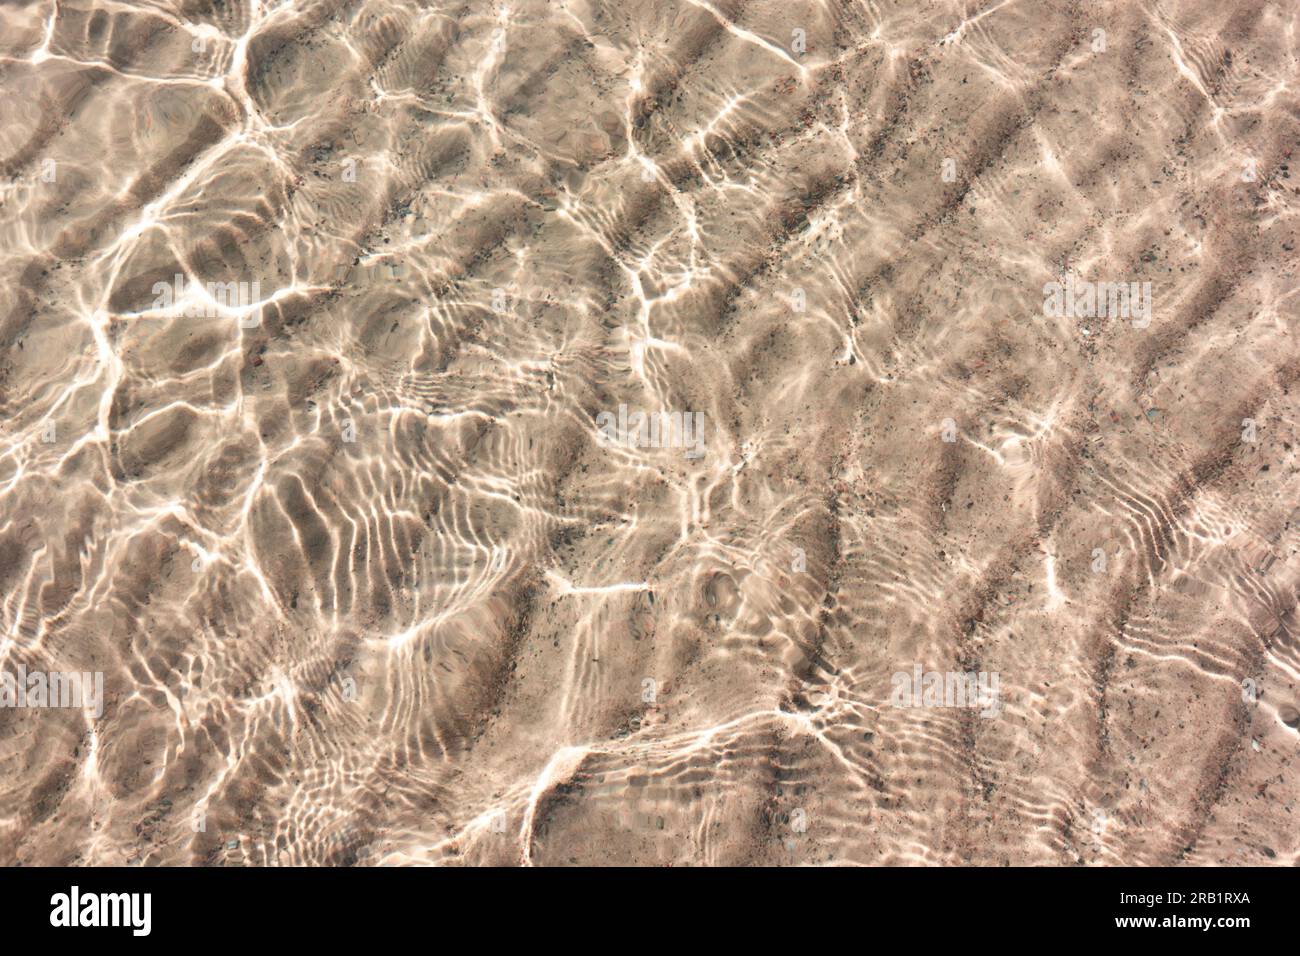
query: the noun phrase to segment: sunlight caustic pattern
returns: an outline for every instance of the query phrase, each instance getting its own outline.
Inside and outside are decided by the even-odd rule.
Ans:
[[[103,674],[101,706],[42,706],[7,696],[0,710],[0,860],[8,864],[1296,864],[1300,706],[1297,181],[1288,167],[1300,134],[1300,9],[1266,0],[920,0],[898,3],[821,0],[295,0],[200,3],[36,0],[0,10],[0,671]]]

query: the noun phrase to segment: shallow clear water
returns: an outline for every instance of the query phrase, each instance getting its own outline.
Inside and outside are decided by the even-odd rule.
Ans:
[[[1115,864],[1296,863],[1297,679],[1297,187],[1289,167],[1300,129],[1300,11],[1272,2],[651,2],[226,2],[199,16],[187,4],[101,1],[0,7],[0,669],[103,674],[101,707],[0,707],[0,859],[6,863],[177,864]],[[1045,305],[1051,283],[1142,283],[1127,314],[1081,298],[1067,316]],[[982,678],[980,701],[925,695],[926,674]]]

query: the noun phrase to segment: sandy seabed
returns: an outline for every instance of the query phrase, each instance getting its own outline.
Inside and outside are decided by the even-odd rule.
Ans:
[[[0,862],[8,864],[1297,864],[1300,642],[1299,257],[1300,7],[1257,0],[633,0],[32,2],[0,9],[0,669],[30,675],[100,674],[103,692],[57,707],[5,695],[0,711]]]

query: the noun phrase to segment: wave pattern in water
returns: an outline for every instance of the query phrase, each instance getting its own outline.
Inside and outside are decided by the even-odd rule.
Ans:
[[[99,706],[0,708],[0,858],[8,863],[171,864],[1296,863],[1297,585],[1297,183],[1288,168],[1300,128],[1300,18],[1285,3],[1194,0],[860,3],[802,0],[119,3],[42,1],[0,11],[0,664],[7,673],[102,673]],[[988,677],[996,691],[962,707],[925,692],[931,674]],[[1082,298],[1087,282],[1151,289],[1123,315]],[[1070,286],[1068,313],[1043,302],[1052,282]]]

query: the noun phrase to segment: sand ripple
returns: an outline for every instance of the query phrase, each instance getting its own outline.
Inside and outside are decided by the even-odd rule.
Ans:
[[[761,863],[1296,863],[1298,621],[1297,182],[1288,168],[1300,128],[1300,14],[1265,0],[845,3],[817,0],[444,3],[385,0],[41,3],[0,8],[0,667],[103,673],[103,709],[0,708],[0,861],[44,864]],[[1063,278],[1151,284],[1151,317],[1047,314],[1043,286]],[[914,671],[997,675],[997,707],[897,706],[890,689]],[[636,413],[656,415],[654,438],[637,437]]]

